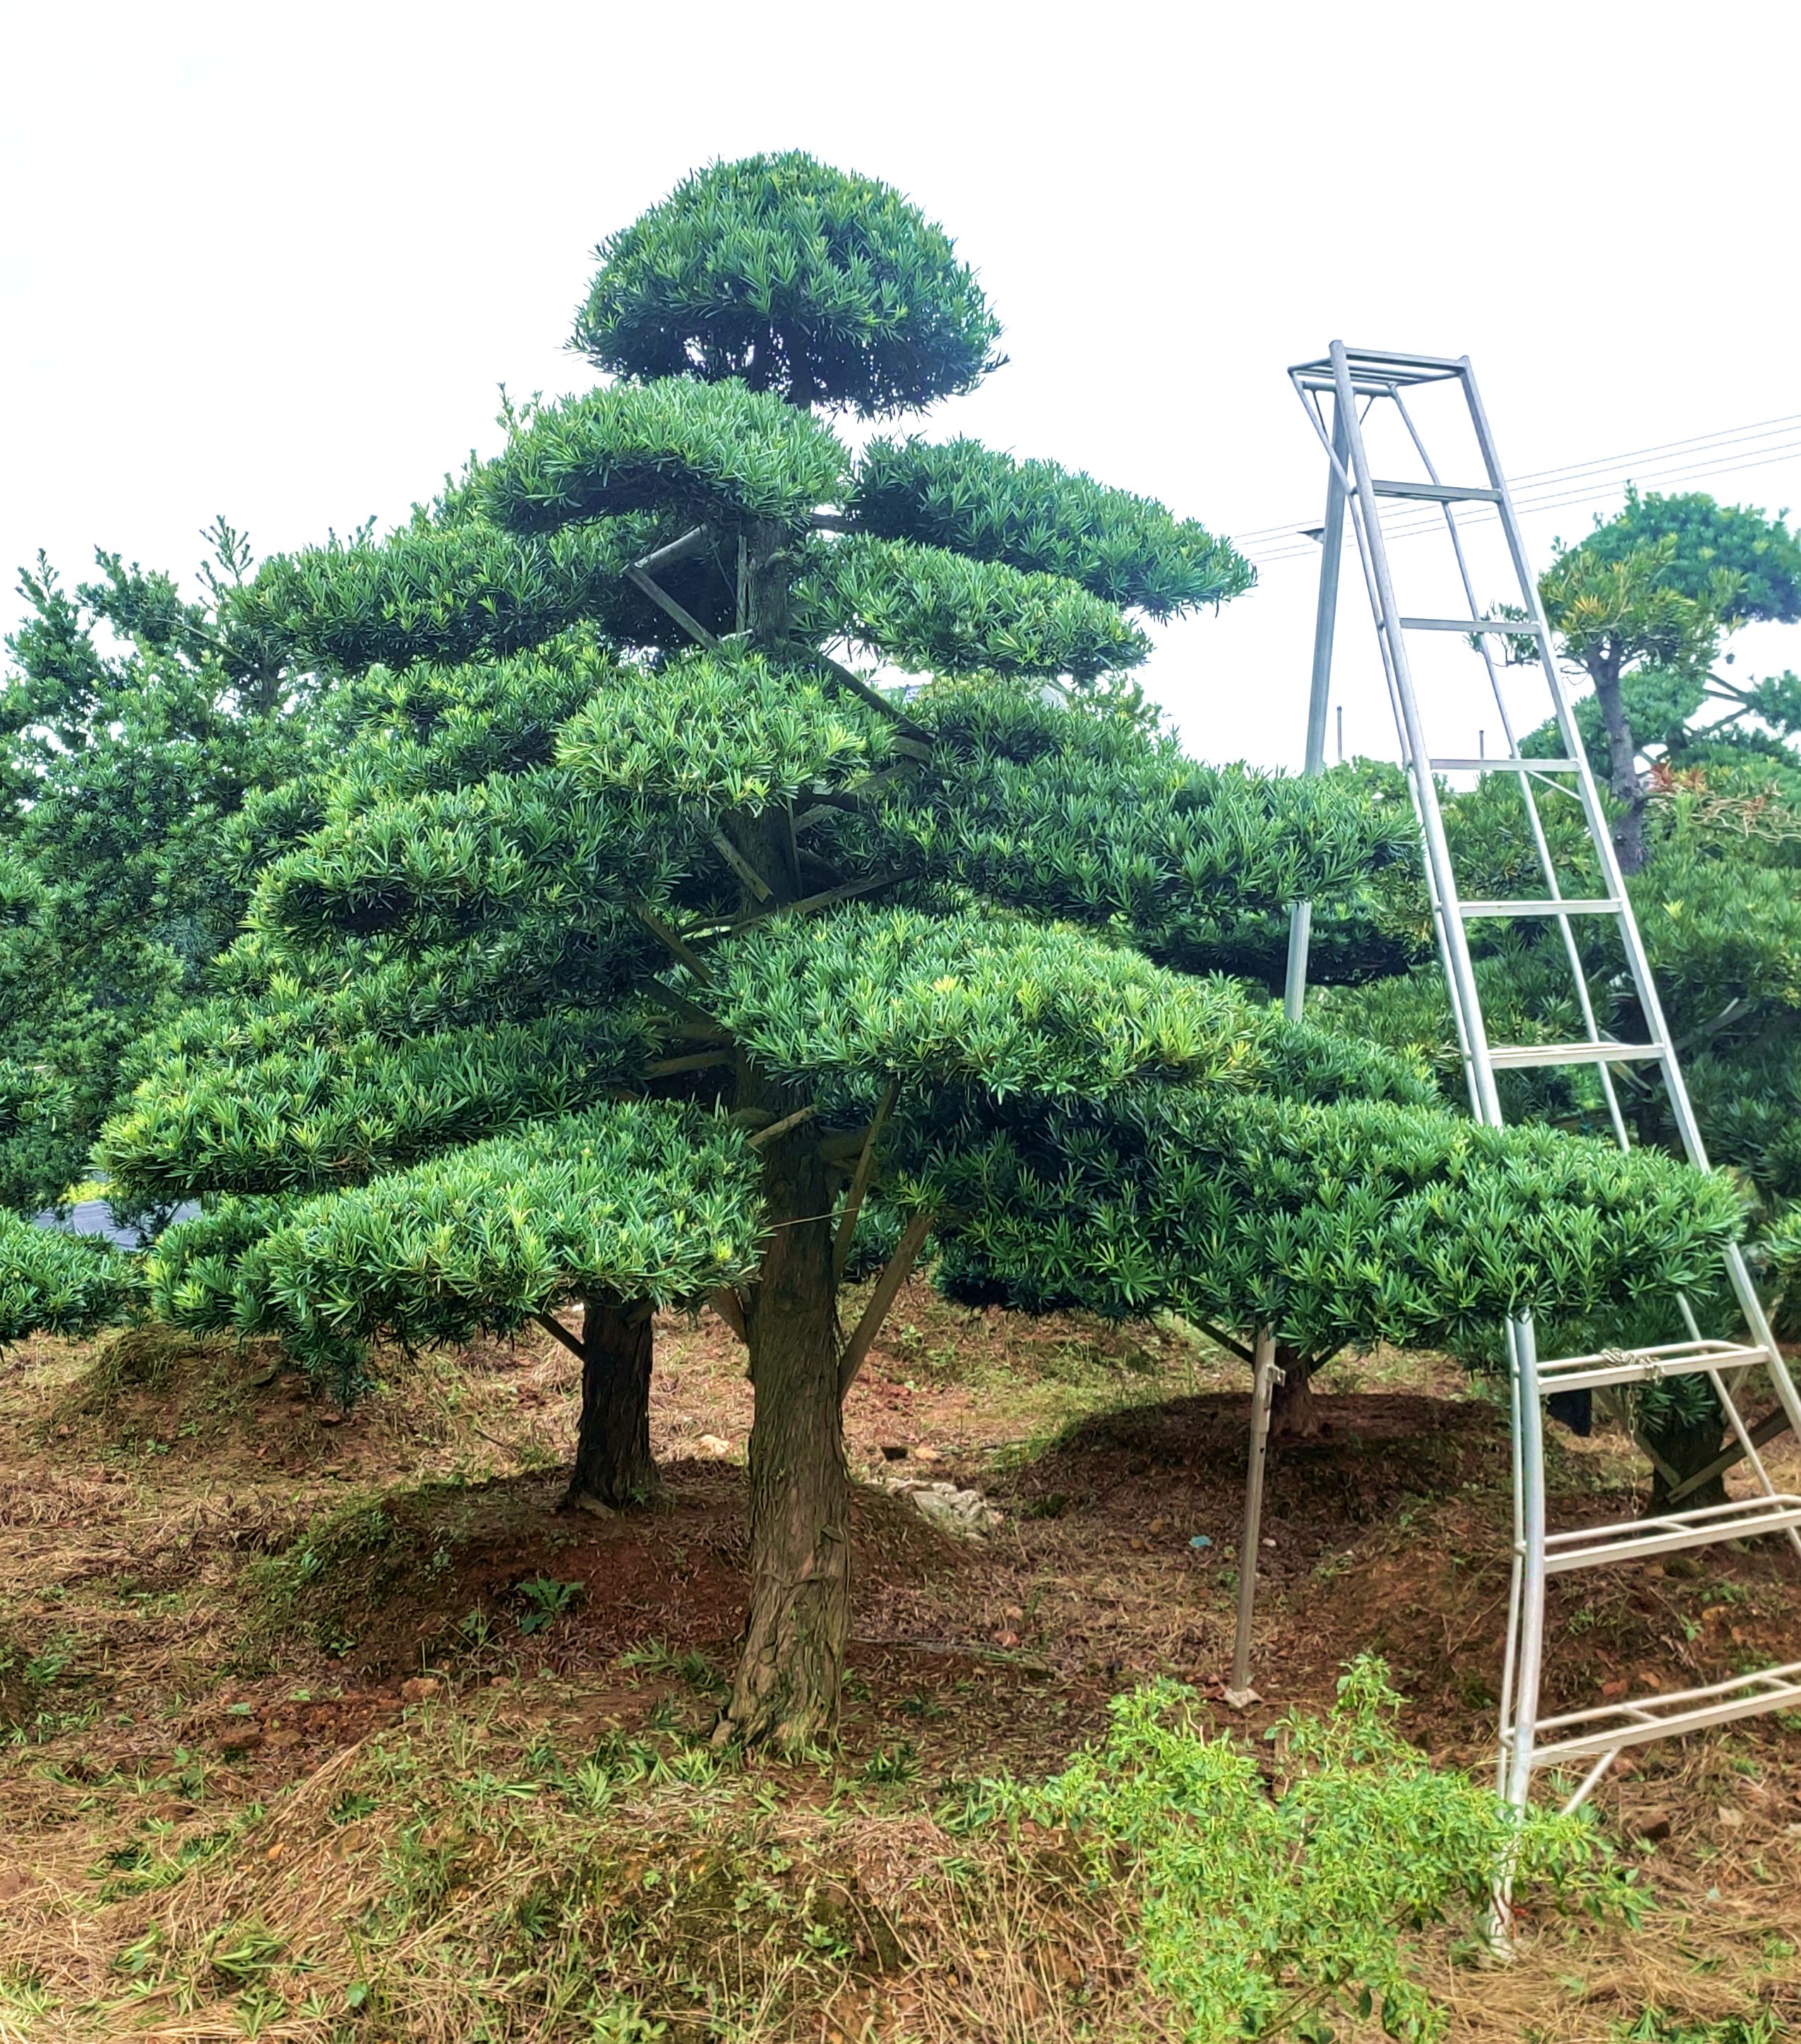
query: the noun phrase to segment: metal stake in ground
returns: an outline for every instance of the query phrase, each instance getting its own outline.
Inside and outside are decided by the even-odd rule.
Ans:
[[[1238,1606],[1231,1677],[1223,1696],[1230,1707],[1240,1710],[1260,1699],[1250,1681],[1250,1636],[1254,1610],[1265,1470],[1273,1390],[1285,1374],[1275,1366],[1275,1331],[1265,1327],[1257,1332],[1254,1346],[1250,1444],[1244,1523],[1240,1550]]]

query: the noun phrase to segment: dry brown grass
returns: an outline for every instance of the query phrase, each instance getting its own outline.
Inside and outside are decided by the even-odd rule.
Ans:
[[[1243,1419],[1239,1368],[1173,1328],[1121,1330],[955,1312],[916,1287],[852,1398],[847,1427],[857,1470],[929,1469],[982,1487],[1008,1515],[985,1547],[949,1543],[888,1498],[859,1504],[857,1639],[842,1750],[829,1766],[717,1772],[686,1746],[709,1714],[705,1667],[725,1666],[742,1588],[740,1458],[751,1411],[738,1350],[711,1322],[662,1330],[653,1423],[673,1501],[651,1522],[571,1523],[550,1511],[575,1410],[573,1362],[550,1341],[397,1362],[386,1392],[348,1419],[229,1347],[32,1344],[0,1362],[0,1657],[35,1673],[0,1686],[0,2044],[126,2035],[338,2041],[606,2038],[583,2001],[639,2000],[674,2044],[715,2037],[1120,2043],[1172,2034],[1135,1965],[1120,1892],[1092,1890],[1054,1844],[950,1838],[934,1812],[957,1780],[1000,1768],[1042,1775],[1097,1729],[1112,1691],[1157,1672],[1216,1689],[1228,1633]],[[1267,1711],[1215,1721],[1258,1739],[1275,1711],[1323,1701],[1349,1653],[1379,1646],[1413,1701],[1408,1731],[1443,1759],[1475,1762],[1486,1748],[1504,1542],[1504,1442],[1492,1410],[1434,1359],[1380,1355],[1334,1386],[1334,1435],[1276,1460],[1258,1654]],[[1645,1930],[1531,1918],[1512,1967],[1474,1969],[1435,1936],[1417,1954],[1457,2039],[1610,2044],[1652,2008],[1729,2044],[1801,2011],[1801,1738],[1771,1723],[1649,1752],[1601,1797],[1603,1821],[1657,1892]],[[1575,1699],[1623,1671],[1692,1679],[1794,1642],[1801,1595],[1779,1557],[1722,1554],[1693,1573],[1639,1571],[1558,1608],[1555,1678]],[[1616,1439],[1561,1445],[1555,1477],[1565,1509],[1630,1508],[1633,1469]],[[373,1506],[386,1527],[367,1577],[306,1585],[297,1558]],[[520,1583],[539,1574],[580,1586],[570,1616],[524,1636]],[[620,1777],[604,1810],[585,1811],[569,1781],[597,1751]],[[524,1932],[547,1881],[559,1897],[543,1937]],[[279,1946],[267,1967],[233,1946],[256,1934]],[[1631,1835],[1661,1812],[1670,1835],[1645,1846]]]

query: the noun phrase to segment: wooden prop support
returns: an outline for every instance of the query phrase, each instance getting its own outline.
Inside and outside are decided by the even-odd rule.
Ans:
[[[1275,1363],[1275,1335],[1272,1327],[1259,1328],[1255,1340],[1249,1459],[1243,1527],[1239,1555],[1238,1605],[1231,1677],[1223,1698],[1234,1709],[1242,1709],[1260,1699],[1250,1681],[1251,1632],[1254,1608],[1266,1454],[1273,1388],[1282,1375]]]
[[[841,1281],[849,1257],[857,1222],[873,1170],[876,1143],[897,1097],[900,1082],[896,1078],[887,1087],[870,1124],[847,1191],[833,1245],[833,1275],[835,1283]]]
[[[909,1220],[894,1253],[882,1271],[840,1360],[839,1391],[841,1401],[851,1388],[887,1314],[916,1261],[933,1221],[930,1213],[918,1213]]]

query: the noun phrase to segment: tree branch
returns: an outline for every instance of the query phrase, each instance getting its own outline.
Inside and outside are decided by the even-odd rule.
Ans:
[[[585,1344],[575,1338],[551,1315],[546,1313],[535,1313],[531,1317],[535,1320],[579,1360],[586,1363],[586,1354]]]

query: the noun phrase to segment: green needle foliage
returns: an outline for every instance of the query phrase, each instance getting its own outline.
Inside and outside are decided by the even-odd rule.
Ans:
[[[482,478],[482,494],[494,522],[524,534],[550,530],[574,521],[638,511],[761,520],[798,529],[805,525],[816,506],[845,494],[845,450],[830,431],[774,394],[732,381],[703,386],[675,381],[613,386],[540,410]]]
[[[1774,1304],[1785,1331],[1795,1326],[1795,1295],[1782,1244],[1801,1191],[1801,709],[1787,682],[1735,682],[1722,647],[1745,618],[1792,618],[1801,608],[1801,552],[1784,521],[1693,494],[1669,498],[1632,494],[1625,511],[1557,556],[1543,590],[1565,659],[1594,686],[1578,704],[1578,723],[1598,775],[1610,778],[1628,889],[1711,1156],[1730,1169],[1765,1251]],[[1390,976],[1323,996],[1318,1012],[1427,1061],[1448,1100],[1462,1105],[1465,1084],[1415,862],[1389,869],[1386,933],[1405,940]],[[1475,924],[1470,934],[1490,1039],[1500,1043],[1570,1042],[1585,1032],[1561,937],[1552,925]],[[1512,898],[1542,894],[1543,876],[1512,777],[1492,775],[1446,803],[1446,832],[1469,894]],[[1722,1446],[1724,1417],[1703,1379],[1642,1387],[1635,1403],[1651,1443],[1681,1475],[1710,1463]],[[1500,1075],[1508,1114],[1607,1136],[1612,1123],[1593,1069],[1569,1067]],[[1546,1354],[1678,1337],[1671,1304],[1631,1291],[1581,1315],[1547,1316],[1538,1343]],[[1651,1039],[1611,927],[1597,917],[1571,926],[1602,1033],[1627,1043]],[[1539,804],[1560,883],[1575,897],[1603,891],[1573,805],[1552,797]],[[1669,1153],[1681,1143],[1660,1082],[1622,1066],[1614,1080],[1632,1138]],[[1743,1328],[1715,1271],[1688,1289],[1707,1332],[1737,1336]],[[1471,1331],[1463,1342],[1480,1361],[1498,1361],[1495,1343]],[[1528,754],[1561,751],[1549,726],[1525,740]]]
[[[796,595],[805,628],[822,639],[847,638],[911,671],[1046,678],[1066,675],[1077,682],[1092,683],[1103,674],[1136,667],[1149,656],[1150,643],[1113,605],[1062,574],[1026,574],[1007,566],[904,540],[854,536],[816,548]]]
[[[1413,1977],[1407,1951],[1411,1934],[1446,1919],[1475,1920],[1487,1907],[1488,1877],[1504,1852],[1512,1854],[1516,1883],[1637,1921],[1644,1898],[1629,1876],[1615,1872],[1586,1819],[1532,1812],[1516,1823],[1487,1785],[1434,1766],[1394,1731],[1395,1696],[1381,1662],[1366,1657],[1350,1665],[1327,1717],[1291,1716],[1277,1728],[1286,1742],[1279,1786],[1272,1794],[1254,1760],[1232,1739],[1204,1737],[1192,1723],[1193,1692],[1164,1680],[1114,1699],[1108,1737],[1043,1785],[990,1781],[974,1793],[965,1821],[973,1824],[1023,1820],[1068,1829],[1098,1885],[1123,1884],[1136,1902],[1147,1978],[1174,2004],[1185,2044],[1219,2044],[1248,2036],[1327,2038],[1336,2023],[1379,2020],[1384,2035],[1419,2041],[1442,2036],[1449,2018]]]
[[[83,1336],[122,1319],[136,1308],[144,1282],[136,1260],[92,1240],[36,1226],[10,1212],[0,1212],[0,1347],[36,1331]]]
[[[179,1325],[280,1335],[297,1358],[353,1391],[363,1375],[367,1341],[393,1330],[413,1343],[463,1343],[478,1332],[508,1334],[572,1302],[602,1298],[666,1306],[695,1304],[723,1285],[744,1281],[755,1270],[760,1225],[755,1159],[743,1134],[721,1116],[665,1102],[621,1102],[458,1149],[409,1171],[389,1174],[350,1194],[255,1208],[242,1201],[165,1231],[150,1262],[157,1301]]]
[[[267,567],[238,599],[235,629],[330,676],[338,743],[296,786],[246,811],[241,858],[257,872],[244,933],[217,966],[216,999],[141,1048],[105,1155],[121,1184],[208,1204],[158,1252],[156,1298],[186,1324],[281,1332],[296,1356],[352,1388],[381,1343],[455,1340],[580,1306],[585,1400],[575,1492],[624,1506],[647,1496],[651,1308],[709,1297],[747,1339],[757,1409],[750,1451],[751,1608],[727,1721],[743,1738],[801,1746],[831,1729],[849,1627],[849,1512],[840,1404],[861,1357],[838,1288],[881,1254],[893,1289],[931,1228],[950,1278],[1031,1308],[1077,1298],[1112,1313],[1202,1302],[1242,1331],[1273,1314],[1301,1340],[1342,1341],[1467,1323],[1523,1298],[1585,1312],[1605,1293],[1686,1271],[1736,1209],[1704,1181],[1556,1138],[1484,1138],[1434,1107],[1419,1063],[1294,1025],[1216,966],[1269,970],[1285,903],[1303,891],[1331,905],[1377,885],[1405,840],[1400,810],[1359,785],[1296,783],[1186,761],[1127,678],[1149,645],[1127,611],[1168,616],[1246,586],[1249,571],[1198,525],[1047,464],[890,448],[864,477],[813,406],[874,417],[965,390],[993,364],[993,321],[947,238],[896,193],[791,156],[711,167],[609,244],[579,332],[618,383],[508,419],[509,445],[380,543],[366,535]],[[843,663],[868,653],[924,678],[903,696]]]
[[[914,437],[871,442],[858,463],[850,514],[856,528],[883,538],[915,541],[1031,573],[1049,573],[1070,578],[1111,604],[1165,619],[1243,594],[1254,580],[1248,563],[1195,521],[1177,521],[1162,505],[1043,460],[1020,461],[965,438],[936,444]]]
[[[557,755],[578,785],[627,797],[652,796],[716,810],[758,814],[776,802],[791,803],[806,793],[846,787],[893,760],[893,725],[858,703],[829,690],[817,674],[779,670],[757,653],[697,653],[652,670],[631,670],[604,689],[562,728]]]
[[[971,271],[956,259],[950,240],[890,188],[792,152],[716,164],[690,177],[664,202],[600,246],[595,284],[577,321],[574,342],[602,368],[638,378],[736,377],[803,407],[816,403],[871,417],[912,410],[971,388],[1001,363],[993,348],[1000,331]]]

